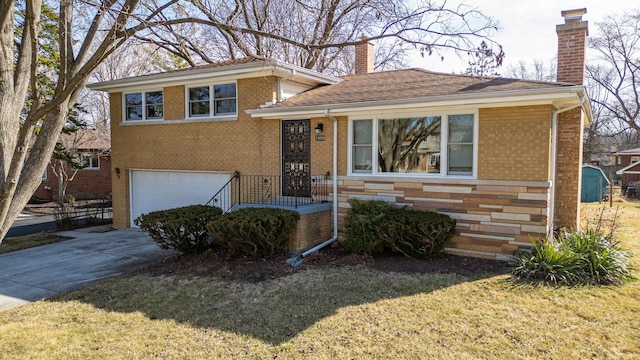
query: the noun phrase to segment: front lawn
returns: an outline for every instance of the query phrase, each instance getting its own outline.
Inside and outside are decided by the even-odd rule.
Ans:
[[[16,251],[38,246],[45,245],[70,239],[69,237],[61,236],[54,233],[43,232],[33,234],[16,237],[6,238],[0,244],[0,254]]]
[[[512,283],[508,274],[402,274],[377,270],[363,265],[308,269],[272,279],[251,281],[216,275],[196,277],[172,274],[143,273],[107,281],[45,301],[41,301],[0,313],[0,358],[110,358],[258,358],[262,359],[337,358],[420,358],[465,359],[488,358],[511,359],[541,358],[548,359],[602,358],[631,359],[640,358],[640,280],[617,287],[554,287]],[[640,203],[624,203],[618,235],[624,247],[634,253],[636,267],[640,256]]]

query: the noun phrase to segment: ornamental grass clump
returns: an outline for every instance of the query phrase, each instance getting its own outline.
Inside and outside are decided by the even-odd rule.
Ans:
[[[144,214],[134,220],[134,223],[151,236],[162,249],[172,249],[182,254],[193,254],[203,252],[209,248],[209,233],[206,226],[209,222],[222,214],[222,210],[217,207],[202,205],[193,205],[166,210],[156,211]]]
[[[213,220],[207,226],[214,240],[213,246],[224,251],[233,256],[247,256],[255,258],[268,258],[287,250],[288,242],[291,233],[295,229],[299,214],[293,211],[274,208],[245,208],[228,213]]]
[[[512,272],[515,277],[522,279],[537,280],[554,284],[575,285],[617,285],[633,278],[629,255],[624,251],[620,249],[618,244],[612,240],[612,235],[604,235],[598,231],[591,229],[587,230],[566,232],[557,238],[547,240],[538,240],[530,252],[524,252],[518,256]]]

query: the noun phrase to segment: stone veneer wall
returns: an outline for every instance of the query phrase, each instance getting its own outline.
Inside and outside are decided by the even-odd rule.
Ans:
[[[449,215],[457,221],[456,234],[444,251],[453,254],[499,259],[507,259],[517,248],[530,246],[532,238],[546,235],[548,231],[547,209],[550,195],[550,183],[542,181],[502,181],[490,180],[416,179],[349,177],[338,177],[339,196],[339,228],[342,228],[342,220],[349,208],[348,199],[355,198],[366,200],[382,200],[400,205],[407,205],[417,209],[433,211]]]

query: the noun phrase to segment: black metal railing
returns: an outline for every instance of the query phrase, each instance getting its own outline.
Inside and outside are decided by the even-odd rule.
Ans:
[[[237,183],[240,177],[240,173],[237,171],[235,171],[233,177],[215,194],[211,198],[206,204],[207,205],[220,207],[225,213],[231,210],[231,208],[235,205],[234,196],[232,192],[234,182]]]
[[[241,175],[236,171],[233,176],[207,203],[207,205],[217,206],[221,208],[226,212],[232,209],[234,205],[245,204],[262,204],[270,206],[292,206],[296,208],[300,206],[317,203],[325,203],[329,201],[329,188],[328,183],[330,179],[330,173],[311,175],[309,180],[311,184],[306,184],[305,188],[295,189],[297,188],[289,189],[286,196],[281,194],[282,184],[281,176],[277,175]],[[299,183],[297,180],[292,183]]]

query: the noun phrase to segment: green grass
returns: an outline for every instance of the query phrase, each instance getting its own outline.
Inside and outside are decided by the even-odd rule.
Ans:
[[[61,236],[51,233],[41,232],[39,233],[17,237],[5,238],[0,245],[0,254],[29,248],[53,243],[71,239],[68,237]]]
[[[454,274],[413,275],[382,272],[355,265],[351,267],[308,270],[277,279],[255,283],[212,278],[196,278],[140,274],[107,281],[45,301],[40,301],[0,313],[0,359],[28,358],[81,359],[192,358],[322,359],[341,358],[525,359],[534,358],[557,359],[598,358],[635,359],[640,357],[640,281],[632,281],[620,286],[590,287],[556,287],[514,283],[508,275],[477,274],[471,277]],[[625,204],[617,233],[623,247],[634,253],[637,263],[640,249],[640,203]]]

